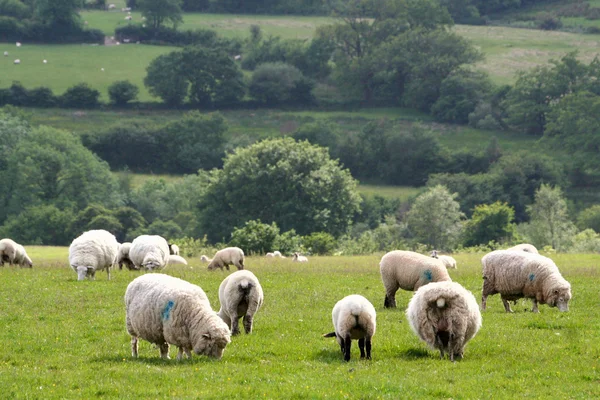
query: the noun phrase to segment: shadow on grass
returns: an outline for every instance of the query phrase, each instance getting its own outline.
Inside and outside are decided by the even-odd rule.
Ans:
[[[175,356],[167,360],[160,358],[157,353],[157,357],[147,356],[141,356],[137,358],[134,358],[129,355],[128,356],[116,355],[97,357],[91,359],[92,362],[101,363],[121,363],[128,362],[146,365],[163,366],[176,366],[188,364],[192,365],[195,364],[205,364],[220,361],[203,356],[193,355],[191,359],[187,359],[177,360]]]
[[[410,348],[405,350],[398,353],[398,358],[400,358],[406,360],[416,360],[421,359],[432,358],[432,353],[424,349],[420,348]]]

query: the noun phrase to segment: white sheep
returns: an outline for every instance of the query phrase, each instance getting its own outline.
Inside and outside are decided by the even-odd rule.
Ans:
[[[230,270],[229,265],[234,265],[240,270],[244,270],[244,254],[243,250],[237,247],[228,247],[221,250],[217,251],[209,263],[208,270],[213,270],[217,268],[223,269],[224,266],[227,270]]]
[[[431,253],[431,257],[438,259],[449,269],[456,269],[457,265],[456,260],[452,257],[448,255],[444,255],[438,254],[437,250],[433,250]]]
[[[171,255],[179,255],[180,253],[180,251],[178,245],[169,243],[168,245],[169,249],[170,256]]]
[[[105,230],[91,230],[86,232],[74,239],[69,248],[69,263],[71,267],[77,274],[79,282],[83,280],[87,277],[92,281],[95,277],[96,271],[106,270],[108,279],[110,279],[110,270],[116,262],[119,248],[119,244],[114,235]]]
[[[137,269],[144,268],[147,270],[158,270],[163,268],[170,263],[178,263],[187,265],[187,261],[182,257],[175,255],[170,255],[168,243],[163,237],[156,235],[142,235],[135,238],[132,243],[129,252],[129,257]]]
[[[240,333],[238,318],[243,317],[244,329],[247,335],[252,332],[254,316],[263,304],[264,298],[263,290],[256,276],[251,272],[247,270],[239,270],[226,277],[219,286],[219,299],[221,307],[218,313],[219,317],[230,327],[232,335],[236,335]]]
[[[523,244],[516,245],[510,248],[506,249],[507,250],[522,251],[536,254],[540,254],[536,247],[530,244],[525,243]]]
[[[205,255],[201,255],[200,259],[202,262],[206,262],[210,263],[212,260]]]
[[[445,357],[443,353],[448,353],[451,361],[463,357],[465,344],[475,336],[482,324],[482,319],[478,304],[473,294],[456,282],[445,281],[443,282],[433,282],[421,287],[416,291],[408,305],[406,316],[412,330],[426,343],[433,349],[439,349],[441,358]]]
[[[489,295],[500,293],[503,304],[506,312],[512,312],[509,301],[515,301],[521,298],[531,298],[533,303],[532,311],[538,313],[538,303],[546,304],[552,307],[556,307],[561,311],[568,311],[568,303],[571,298],[571,286],[562,276],[556,264],[550,259],[541,255],[523,251],[497,250],[487,254],[482,258],[483,274],[482,309],[486,310],[486,300]]]
[[[3,55],[4,53],[4,56],[8,56],[9,54],[9,52],[8,51],[4,51]]]
[[[15,59],[14,62],[14,64],[20,64],[21,62],[21,60],[19,59]]]
[[[178,346],[179,350],[177,358],[179,360],[185,355],[190,359],[192,350],[196,353],[220,359],[226,346],[230,341],[230,331],[226,324],[217,315],[213,310],[205,293],[201,288],[186,281],[164,274],[154,273],[140,276],[133,280],[128,286],[125,293],[126,319],[126,328],[131,337],[132,357],[138,357],[138,337],[158,345],[162,358],[169,359],[169,344]]]
[[[274,253],[270,252],[267,252],[265,256],[268,258],[273,258],[275,257]]]
[[[129,252],[131,247],[131,242],[125,242],[120,245],[119,250],[117,257],[117,263],[121,271],[124,264],[128,270],[138,270],[138,269],[131,260],[129,256]]]
[[[292,261],[295,262],[308,262],[308,258],[305,256],[300,255],[298,252],[294,252],[296,253],[293,253]]]
[[[280,258],[285,259],[286,257],[282,255],[280,251],[274,251],[273,253],[274,257],[276,257]]]
[[[32,268],[33,264],[31,259],[27,254],[24,247],[22,245],[18,244],[17,243],[16,251],[17,249],[16,254],[14,260],[13,259],[14,264],[24,267]]]
[[[323,335],[325,337],[336,337],[337,341],[340,346],[345,361],[349,361],[351,354],[351,339],[357,340],[362,358],[371,359],[371,341],[376,329],[376,312],[372,304],[364,297],[360,295],[354,294],[345,297],[336,303],[332,311],[332,319],[334,328],[334,332]]]
[[[396,302],[395,296],[398,289],[414,291],[431,282],[446,281],[451,281],[447,269],[442,262],[434,258],[426,256],[422,254],[410,251],[395,250],[387,253],[383,256],[380,262],[380,270],[381,276],[386,293],[384,307],[389,308],[396,308]]]
[[[8,262],[10,266],[14,264],[23,267],[27,267],[31,268],[33,264],[31,260],[27,254],[23,246],[17,243],[13,239],[5,238],[0,241],[0,267],[6,262]]]

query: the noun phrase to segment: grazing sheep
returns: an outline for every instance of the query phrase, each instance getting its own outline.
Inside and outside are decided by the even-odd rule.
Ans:
[[[447,269],[456,269],[457,265],[456,260],[452,257],[448,255],[444,255],[438,254],[436,250],[431,251],[431,257],[434,258],[439,259],[445,265]]]
[[[21,62],[21,60],[19,59],[15,59],[14,62],[14,64],[20,64]]]
[[[172,255],[179,255],[180,253],[179,247],[175,244],[168,244],[169,250],[169,254]]]
[[[27,254],[24,247],[20,244],[16,244],[16,254],[13,263],[22,267],[25,267],[32,268],[33,264],[31,259]]]
[[[273,258],[275,257],[274,253],[270,252],[267,252],[265,256],[268,258]]]
[[[293,254],[292,261],[295,262],[308,262],[308,261],[307,257],[303,256],[296,252],[294,253]]]
[[[131,242],[123,242],[120,246],[117,258],[117,262],[120,270],[122,270],[124,263],[128,270],[140,270],[134,264],[131,260],[129,256],[129,252],[131,247]]]
[[[129,250],[129,257],[137,269],[144,268],[148,270],[158,270],[163,268],[170,263],[178,263],[187,265],[187,261],[182,257],[175,255],[170,255],[167,241],[163,237],[156,235],[141,235],[134,239]]]
[[[213,270],[217,268],[223,269],[224,266],[227,270],[230,270],[229,265],[234,265],[240,270],[244,270],[244,254],[243,250],[237,247],[229,247],[224,249],[217,251],[210,262],[208,266],[208,270]]]
[[[226,277],[219,286],[219,299],[221,307],[218,313],[219,317],[231,328],[232,335],[236,335],[240,333],[238,320],[243,316],[244,329],[247,335],[252,332],[253,322],[253,317],[262,305],[264,298],[263,290],[256,276],[251,272],[247,270],[239,270]]]
[[[5,239],[0,240],[0,266],[4,266],[4,262],[8,262],[10,266],[14,264],[23,267],[32,267],[32,261],[27,254],[23,246],[8,238],[3,238]]]
[[[487,254],[482,258],[483,274],[482,310],[486,310],[486,300],[489,295],[500,293],[506,312],[512,312],[509,301],[515,301],[521,298],[531,298],[533,303],[532,312],[539,312],[537,303],[546,304],[552,307],[556,307],[561,311],[568,311],[568,303],[571,298],[571,286],[562,276],[558,268],[552,260],[544,256],[523,251],[497,250]]]
[[[447,282],[434,282],[421,287],[415,293],[409,303],[406,313],[407,318],[412,330],[426,343],[432,348],[440,351],[441,359],[445,352],[449,354],[450,360],[454,362],[456,357],[463,358],[464,348],[467,342],[475,336],[482,324],[481,314],[476,300],[472,293],[458,283],[446,281]]]
[[[206,262],[210,263],[212,260],[205,255],[202,255],[200,258],[200,259],[202,262]]]
[[[72,269],[77,272],[78,280],[81,281],[87,277],[92,281],[95,277],[96,271],[106,270],[108,279],[110,279],[110,270],[116,262],[119,249],[119,244],[114,235],[105,230],[91,230],[86,232],[74,239],[69,248],[69,263]]]
[[[4,56],[8,56],[9,54],[9,52],[8,51],[4,51],[3,55],[4,53]]]
[[[395,295],[398,289],[414,291],[431,282],[446,281],[451,281],[447,269],[441,261],[412,251],[406,251],[397,250],[386,253],[380,261],[380,270],[381,276],[386,293],[384,304],[384,308],[396,308],[396,303]]]
[[[196,353],[220,359],[226,346],[230,341],[230,331],[226,324],[214,312],[205,293],[201,288],[186,281],[164,274],[154,273],[140,276],[133,280],[128,286],[125,293],[126,317],[126,328],[131,337],[132,357],[138,357],[138,337],[158,345],[162,358],[169,359],[169,343],[179,347],[177,359],[180,360],[184,354],[190,359],[192,350]]]
[[[507,249],[505,250],[522,251],[536,254],[540,254],[539,253],[536,247],[530,244],[520,244]]]
[[[371,341],[376,329],[376,312],[372,304],[364,297],[360,295],[354,294],[345,297],[336,303],[332,311],[332,319],[335,331],[324,335],[324,337],[336,337],[341,349],[345,361],[349,361],[351,354],[351,339],[358,339],[358,343],[361,355],[361,358],[371,359]]]
[[[286,257],[282,255],[280,251],[274,251],[273,253],[274,257],[276,257],[280,258],[285,259]]]

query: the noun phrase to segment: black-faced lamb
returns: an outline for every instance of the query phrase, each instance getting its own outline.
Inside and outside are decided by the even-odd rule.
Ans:
[[[106,270],[108,279],[110,279],[110,270],[116,262],[119,248],[119,244],[114,235],[105,230],[91,230],[86,232],[74,239],[69,248],[69,263],[71,267],[77,274],[79,282],[87,277],[92,281],[95,277],[96,271]]]
[[[175,255],[170,255],[168,243],[163,237],[156,235],[142,235],[135,238],[132,243],[129,252],[129,257],[137,269],[143,268],[147,270],[160,270],[170,263],[178,263],[187,265],[187,261],[182,257]]]
[[[244,329],[247,335],[252,332],[254,316],[263,304],[264,298],[263,290],[256,276],[251,272],[247,270],[240,270],[231,274],[224,279],[220,285],[219,290],[219,299],[221,306],[218,314],[230,328],[232,335],[236,335],[240,333],[239,324],[239,319],[243,317]]]
[[[415,293],[409,303],[406,313],[407,318],[412,330],[426,343],[433,349],[439,350],[442,359],[445,353],[449,353],[451,362],[463,357],[465,344],[476,335],[482,324],[481,314],[476,300],[473,294],[456,282],[434,282],[421,287]]]
[[[332,311],[332,318],[334,331],[322,336],[327,337],[336,337],[345,361],[349,361],[351,357],[351,340],[357,340],[362,358],[371,359],[371,342],[376,330],[376,312],[372,304],[364,297],[360,295],[354,294],[345,297],[336,303]]]
[[[308,258],[305,256],[301,255],[297,252],[296,252],[294,253],[293,254],[292,261],[295,262],[308,262]]]
[[[384,307],[389,308],[396,308],[396,302],[395,296],[398,289],[414,291],[431,282],[448,281],[452,281],[444,264],[437,259],[418,253],[410,251],[395,250],[387,253],[383,256],[380,262],[380,270],[381,276],[386,293]]]
[[[120,246],[117,258],[117,262],[120,270],[122,270],[124,264],[128,270],[138,270],[134,264],[131,260],[129,256],[129,252],[131,247],[131,242],[123,242]]]
[[[158,273],[153,273],[140,276],[133,280],[128,286],[125,293],[126,319],[126,328],[131,337],[132,357],[138,357],[138,339],[141,338],[157,345],[162,358],[169,359],[169,344],[176,345],[179,349],[177,360],[181,359],[184,355],[191,359],[191,352],[219,359],[222,357],[225,348],[230,341],[230,330],[223,320],[214,312],[204,291],[198,286],[181,279]]]
[[[244,254],[243,250],[237,247],[227,247],[216,252],[212,259],[207,266],[208,270],[213,270],[217,268],[223,270],[224,266],[227,270],[230,270],[229,266],[234,265],[240,270],[244,270]]]
[[[441,261],[445,265],[447,269],[457,269],[457,264],[456,260],[452,257],[448,255],[444,255],[440,254],[435,250],[433,250],[431,254],[431,257],[435,258]]]
[[[506,312],[513,312],[508,301],[515,301],[521,298],[532,298],[533,305],[532,312],[539,312],[538,303],[546,304],[552,307],[556,307],[561,311],[568,311],[568,303],[571,298],[571,286],[562,276],[556,264],[549,258],[536,254],[523,251],[497,250],[486,254],[482,259],[483,273],[482,310],[486,309],[487,297],[499,292]]]

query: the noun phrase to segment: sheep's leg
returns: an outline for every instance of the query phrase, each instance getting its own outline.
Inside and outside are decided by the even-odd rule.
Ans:
[[[90,280],[93,280],[91,281],[95,280],[95,272],[96,272],[94,268],[90,274]]]
[[[237,316],[237,312],[236,310],[232,313],[229,314],[233,316],[233,317],[231,320],[231,333],[232,335],[236,335],[240,334],[239,323],[239,319]]]
[[[191,349],[187,348],[184,349],[185,354],[189,360],[190,358],[191,360],[192,356]]]
[[[484,293],[483,295],[482,293],[482,298],[481,309],[484,310],[486,309],[486,304],[488,295]]]
[[[137,358],[138,356],[138,339],[136,336],[132,336],[131,339],[131,345],[132,353],[132,357]]]
[[[119,270],[122,270],[123,266],[123,262],[119,262],[118,264],[119,266]]]
[[[336,334],[336,336],[338,339],[338,343],[340,346],[341,351],[344,356],[344,339]]]
[[[107,279],[110,280],[110,271],[111,267],[108,267],[107,270]]]
[[[533,298],[535,299],[532,299],[533,305],[532,312],[537,313],[539,313],[538,304],[537,299]]]
[[[169,344],[165,342],[159,345],[160,354],[161,358],[166,359],[170,359],[169,354]]]
[[[366,350],[366,359],[370,360],[371,358],[371,337],[369,336],[367,336],[365,340]]]
[[[240,260],[235,264],[238,269],[239,270],[243,270],[244,268],[243,260]]]
[[[365,338],[360,338],[358,342],[359,347],[361,356],[360,355],[361,359],[365,358]]]
[[[344,339],[344,359],[345,361],[349,361],[350,360],[351,342],[351,338],[349,334],[348,333]]]
[[[253,321],[253,316],[248,314],[246,314],[243,319],[244,325],[245,333],[248,334],[252,333]]]
[[[510,306],[510,302],[503,297],[502,296],[502,301],[504,305],[505,311],[509,313],[512,313],[513,311]]]
[[[395,293],[397,292],[389,292],[389,290],[386,294],[385,300],[384,303],[384,308],[396,308],[396,304]]]
[[[184,352],[183,347],[179,347],[178,350],[177,358],[176,358],[179,362],[183,357]]]

